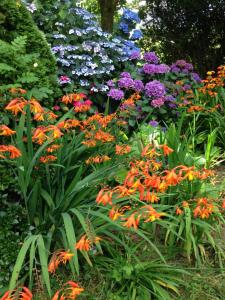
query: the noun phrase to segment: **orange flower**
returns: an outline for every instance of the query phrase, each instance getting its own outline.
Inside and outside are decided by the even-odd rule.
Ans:
[[[13,158],[17,158],[21,156],[21,154],[20,150],[15,147],[16,146],[10,145],[6,146],[4,145],[0,145],[0,158],[7,158],[2,154],[1,153],[9,152],[10,154],[10,158],[15,159]]]
[[[111,158],[106,155],[102,156],[99,156],[91,157],[85,161],[86,164],[99,163],[100,163],[111,160]]]
[[[155,148],[150,144],[148,144],[142,151],[141,155],[143,156],[141,157],[147,157],[151,158],[155,156],[159,156],[161,155],[157,153]],[[151,148],[151,149],[148,148],[152,147]]]
[[[169,147],[165,144],[161,145],[160,144],[160,148],[164,149],[163,150],[164,155],[167,156],[174,151],[174,150]]]
[[[10,136],[16,133],[16,131],[10,129],[8,126],[4,125],[0,125],[0,136]]]
[[[159,201],[159,197],[155,194],[150,192],[151,191],[147,191],[146,196],[145,194],[144,200],[148,202],[154,203]]]
[[[138,229],[138,227],[140,220],[141,216],[140,215],[136,216],[134,212],[133,214],[132,214],[127,218],[126,219],[127,221],[122,225],[125,227],[129,228],[133,227],[134,229]]]
[[[123,155],[129,153],[131,151],[131,147],[128,145],[116,145],[115,147],[115,151],[117,155]]]
[[[119,208],[116,208],[116,206],[113,206],[109,212],[109,218],[113,220],[114,221],[118,219],[120,217],[124,215],[120,210]]]
[[[68,281],[67,283],[63,285],[63,288],[57,291],[53,297],[52,300],[75,300],[77,297],[79,295],[85,290],[82,288],[76,283],[72,281]]]
[[[47,148],[47,152],[51,153],[57,150],[61,147],[61,145],[55,144],[51,145],[51,146]]]
[[[10,110],[13,114],[17,115],[19,113],[17,112],[22,112],[23,114],[23,110],[26,105],[28,102],[23,98],[18,98],[11,100],[9,104],[5,107],[6,110]]]
[[[165,170],[167,171],[163,171],[168,175],[164,176],[164,178],[165,180],[168,185],[172,185],[174,186],[178,184],[180,182],[181,178],[181,177],[176,174],[174,170],[175,169],[173,169],[169,171]]]
[[[191,181],[196,178],[197,174],[198,173],[194,170],[195,168],[194,166],[190,167],[183,166],[179,166],[176,168],[180,168],[180,172],[179,173],[181,177],[182,175],[182,171],[186,173],[183,177],[183,179],[188,178],[189,181]]]
[[[51,111],[50,111],[46,112],[47,121],[48,120],[54,120],[58,118],[58,116]]]
[[[44,114],[42,113],[36,113],[34,116],[34,120],[37,121],[44,121]]]
[[[25,94],[28,92],[24,89],[18,88],[12,88],[8,91],[12,94]]]
[[[36,128],[33,133],[32,140],[32,141],[36,142],[41,145],[42,144],[48,139],[50,138],[46,135],[47,129],[47,128],[43,126],[40,126]]]
[[[55,252],[52,257],[48,266],[48,270],[50,273],[54,273],[60,264],[65,264],[69,261],[70,261],[74,254],[67,251],[62,250],[62,251],[59,250]]]
[[[57,126],[53,125],[49,125],[46,130],[49,132],[50,130],[52,133],[52,135],[54,139],[61,137],[63,134]]]
[[[144,180],[144,185],[147,187],[151,187],[157,189],[159,188],[161,181],[159,176],[155,175],[149,176],[147,173]]]
[[[103,142],[109,142],[114,141],[115,137],[112,135],[108,133],[101,130],[98,130],[95,134],[95,139]]]
[[[72,281],[68,281],[67,284],[68,286],[69,284],[69,288],[66,290],[69,290],[68,299],[71,299],[72,300],[77,298],[75,297],[79,295],[85,290],[82,288],[76,283]]]
[[[86,235],[83,235],[79,241],[77,242],[75,247],[81,251],[89,251],[91,248],[90,242],[88,238],[87,239]]]
[[[189,203],[187,201],[183,201],[182,204],[183,207],[185,208],[189,207]]]
[[[225,198],[222,203],[222,208],[225,209]]]
[[[44,109],[40,104],[38,101],[33,98],[34,99],[32,99],[29,101],[30,107],[31,112],[35,114],[40,113],[44,113]]]
[[[97,204],[103,204],[104,206],[108,204],[112,205],[112,195],[113,195],[112,191],[108,191],[107,189],[104,189],[100,190],[100,191],[96,199]]]
[[[43,163],[47,163],[52,162],[58,159],[57,158],[57,157],[53,155],[48,155],[46,156],[41,156],[40,158],[40,162]]]
[[[145,209],[144,213],[146,220],[144,221],[145,223],[148,222],[154,222],[156,220],[162,219],[160,218],[166,214],[164,213],[160,213],[155,210],[151,205],[147,205],[149,206],[145,206],[144,209]]]
[[[176,209],[176,215],[182,215],[183,213],[183,212],[178,206]]]
[[[30,290],[26,287],[22,287],[22,291],[15,290],[11,291],[7,291],[3,296],[1,299],[2,300],[32,300],[33,298],[33,296]]]

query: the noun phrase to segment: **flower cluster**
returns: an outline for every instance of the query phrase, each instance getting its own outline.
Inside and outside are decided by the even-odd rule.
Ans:
[[[96,199],[97,204],[100,204],[111,207],[109,211],[109,217],[115,221],[120,221],[122,225],[129,228],[131,227],[137,229],[141,221],[145,223],[159,220],[167,216],[166,212],[156,210],[154,204],[159,203],[161,197],[166,194],[169,188],[181,185],[186,181],[204,180],[213,175],[212,171],[204,169],[201,171],[196,170],[194,166],[190,167],[181,165],[169,170],[163,168],[163,157],[170,155],[174,151],[165,144],[156,146],[150,145],[150,144],[143,148],[140,160],[136,160],[130,163],[130,169],[127,174],[122,185],[119,185],[113,188],[104,187],[99,193]],[[216,211],[211,203],[204,198],[195,200],[197,201],[197,207],[192,209],[194,217],[207,218]],[[176,215],[181,214],[184,212],[177,206]],[[187,207],[192,201],[191,198],[189,202],[185,202]]]
[[[142,38],[143,36],[143,34],[141,30],[136,28],[137,24],[139,24],[141,21],[137,13],[129,9],[124,9],[120,20],[119,27],[122,33],[123,34],[127,36],[129,35],[129,38],[132,40],[138,40]]]
[[[179,74],[183,74],[190,75],[195,82],[199,83],[201,82],[201,79],[197,73],[193,72],[193,65],[189,63],[188,63],[184,60],[178,60],[173,64],[171,65],[170,70],[173,73]]]

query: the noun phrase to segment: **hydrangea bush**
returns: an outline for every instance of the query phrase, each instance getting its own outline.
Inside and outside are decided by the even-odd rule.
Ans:
[[[33,15],[40,28],[45,32],[48,40],[52,47],[52,51],[56,57],[58,66],[59,83],[66,92],[70,92],[75,89],[84,92],[107,92],[108,86],[102,83],[108,78],[115,76],[115,71],[119,71],[123,69],[125,62],[133,58],[130,56],[135,52],[141,52],[132,41],[123,39],[122,37],[115,37],[103,31],[100,26],[95,15],[91,14],[87,10],[74,6],[73,0],[69,2],[63,1],[57,1],[48,5],[42,4],[42,19],[36,16],[40,15],[37,8],[31,7],[31,2],[26,1],[28,9],[33,11]],[[51,24],[48,19],[52,20]],[[47,19],[45,21],[43,16]],[[43,6],[45,9],[43,12]]]
[[[126,72],[122,72],[119,77],[107,82],[110,91],[107,94],[110,98],[117,101],[125,98],[129,98],[133,93],[138,93],[140,96],[138,100],[130,108],[132,111],[130,122],[130,124],[135,124],[137,120],[142,121],[144,120],[149,122],[154,125],[160,122],[164,124],[179,117],[179,107],[186,102],[186,98],[178,97],[181,93],[186,94],[191,88],[196,87],[202,82],[198,74],[193,72],[193,65],[182,60],[180,60],[170,66],[160,63],[158,56],[153,52],[147,52],[141,57],[136,57],[129,66],[127,66]],[[180,91],[180,83],[182,79],[182,91]]]

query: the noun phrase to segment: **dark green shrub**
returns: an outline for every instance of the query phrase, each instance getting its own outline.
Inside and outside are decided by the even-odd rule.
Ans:
[[[13,0],[2,0],[0,3],[0,49],[1,53],[0,66],[0,82],[6,85],[20,83],[23,87],[27,89],[38,88],[45,88],[45,93],[50,94],[55,90],[57,85],[56,72],[56,62],[43,33],[36,26],[29,12],[22,2]],[[10,79],[10,71],[13,75]],[[16,53],[18,49],[19,47],[19,53]],[[17,41],[21,41],[21,48],[20,43]]]

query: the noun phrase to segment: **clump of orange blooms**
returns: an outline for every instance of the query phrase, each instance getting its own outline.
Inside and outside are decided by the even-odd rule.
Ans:
[[[150,144],[143,148],[140,160],[135,160],[130,163],[130,168],[122,184],[112,188],[105,187],[101,189],[96,199],[97,204],[101,204],[112,208],[109,211],[109,217],[113,220],[119,220],[123,226],[137,229],[141,222],[152,222],[165,217],[166,215],[164,211],[159,212],[154,208],[154,204],[159,202],[164,193],[166,193],[170,187],[178,186],[180,184],[184,181],[203,180],[208,178],[214,174],[211,170],[202,169],[201,171],[197,170],[194,166],[190,167],[182,165],[177,166],[172,169],[163,169],[163,165],[159,158],[170,155],[173,151],[173,150],[165,144],[156,146]],[[206,214],[206,207],[200,209],[204,211],[204,218],[208,218],[213,211],[210,203],[207,207],[208,212],[210,208],[210,213]],[[118,199],[123,199],[128,201],[129,205],[118,204]],[[197,214],[195,209],[193,213],[195,217],[203,217],[203,212]],[[184,212],[177,206],[176,214],[181,214]],[[119,201],[121,204],[124,201]]]
[[[33,296],[30,290],[26,287],[22,287],[21,289],[10,291],[8,291],[2,296],[1,300],[32,300],[33,298]]]
[[[53,297],[52,300],[75,300],[84,290],[83,288],[79,286],[79,284],[72,281],[69,281],[65,284],[64,284],[63,288],[57,291]]]

